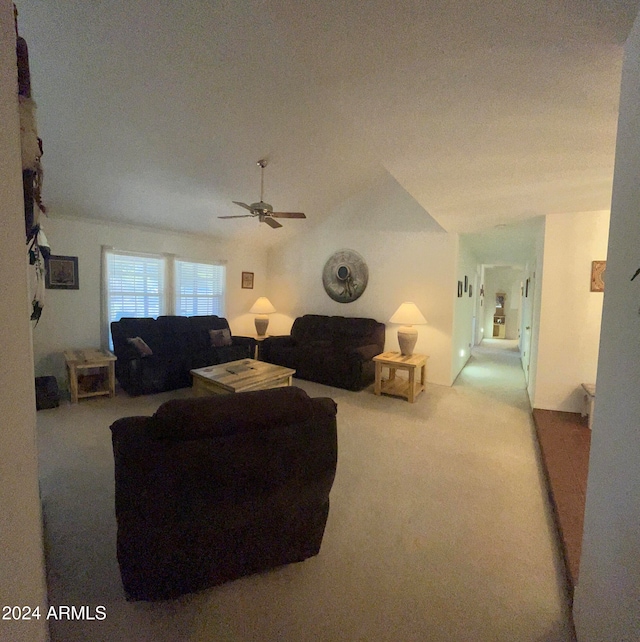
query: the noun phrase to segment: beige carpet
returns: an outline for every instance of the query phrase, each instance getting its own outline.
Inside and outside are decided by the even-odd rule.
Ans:
[[[247,578],[171,602],[151,604],[124,601],[115,554],[115,524],[113,504],[113,468],[109,426],[118,417],[152,413],[162,401],[188,391],[143,398],[96,398],[38,413],[41,489],[45,513],[50,603],[56,605],[105,605],[107,616],[103,621],[50,622],[53,642],[274,641],[556,642],[573,640],[561,563],[541,474],[519,357],[513,342],[488,340],[478,349],[452,389],[430,384],[414,405],[397,398],[373,396],[371,389],[354,393],[296,380],[312,396],[332,396],[338,403],[339,456],[328,524],[320,555],[305,562]]]

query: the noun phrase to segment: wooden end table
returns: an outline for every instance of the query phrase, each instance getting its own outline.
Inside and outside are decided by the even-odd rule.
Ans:
[[[251,337],[256,340],[256,344],[254,356],[254,360],[260,360],[261,356],[261,342],[271,335],[266,334],[262,335],[258,335],[256,334]]]
[[[376,395],[385,394],[407,398],[410,403],[414,403],[417,395],[424,390],[426,379],[426,363],[428,356],[423,354],[403,355],[398,352],[386,352],[374,357],[375,367],[375,386],[374,391]],[[408,380],[396,377],[396,370],[408,370]],[[382,373],[385,367],[389,369],[388,379],[383,380]],[[416,380],[416,371],[419,367],[421,376]]]
[[[64,351],[64,356],[68,373],[72,403],[78,403],[78,399],[82,398],[102,395],[115,396],[115,362],[117,357],[108,351],[97,349],[83,349],[81,350],[70,350]],[[97,387],[83,387],[80,378],[87,375],[84,371],[92,369],[104,370],[102,378],[97,380]]]

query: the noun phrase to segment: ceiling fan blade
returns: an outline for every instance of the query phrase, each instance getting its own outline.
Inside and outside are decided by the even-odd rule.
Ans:
[[[218,216],[219,219],[225,219],[244,218],[250,218],[254,216],[250,214],[247,215],[240,215],[222,216]]]
[[[266,223],[274,229],[282,227],[282,223],[281,225],[278,221],[273,220],[270,216],[266,216],[264,219],[265,224]]]
[[[307,218],[305,214],[301,212],[271,212],[271,216],[278,218],[303,219]]]
[[[247,204],[242,202],[232,201],[233,203],[242,207],[250,211],[252,211],[252,207]]]

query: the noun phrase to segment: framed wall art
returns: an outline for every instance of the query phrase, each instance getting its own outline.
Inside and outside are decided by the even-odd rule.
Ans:
[[[604,292],[604,281],[606,269],[606,261],[592,261],[590,291],[593,292]]]
[[[70,256],[66,256],[50,255],[46,261],[45,276],[45,287],[49,289],[79,290],[78,257]]]
[[[254,272],[242,272],[242,282],[241,287],[244,289],[254,289]]]
[[[460,279],[458,282],[458,289],[457,294],[458,298],[461,298],[463,295],[463,283]]]

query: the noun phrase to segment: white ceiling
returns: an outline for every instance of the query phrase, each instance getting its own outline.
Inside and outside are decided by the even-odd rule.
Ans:
[[[637,8],[637,0],[474,1],[446,0],[340,0],[309,2],[302,0],[128,0],[48,2],[44,0],[17,0],[20,32],[29,44],[33,94],[38,106],[39,133],[44,142],[44,198],[53,213],[95,217],[269,243],[313,226],[336,205],[386,170],[448,231],[476,231],[553,212],[607,210],[610,205],[622,48]],[[259,158],[270,160],[265,173],[265,199],[278,210],[305,211],[309,221],[285,221],[283,229],[273,230],[251,218],[220,222],[216,216],[243,213],[231,200],[256,202],[260,191]]]

